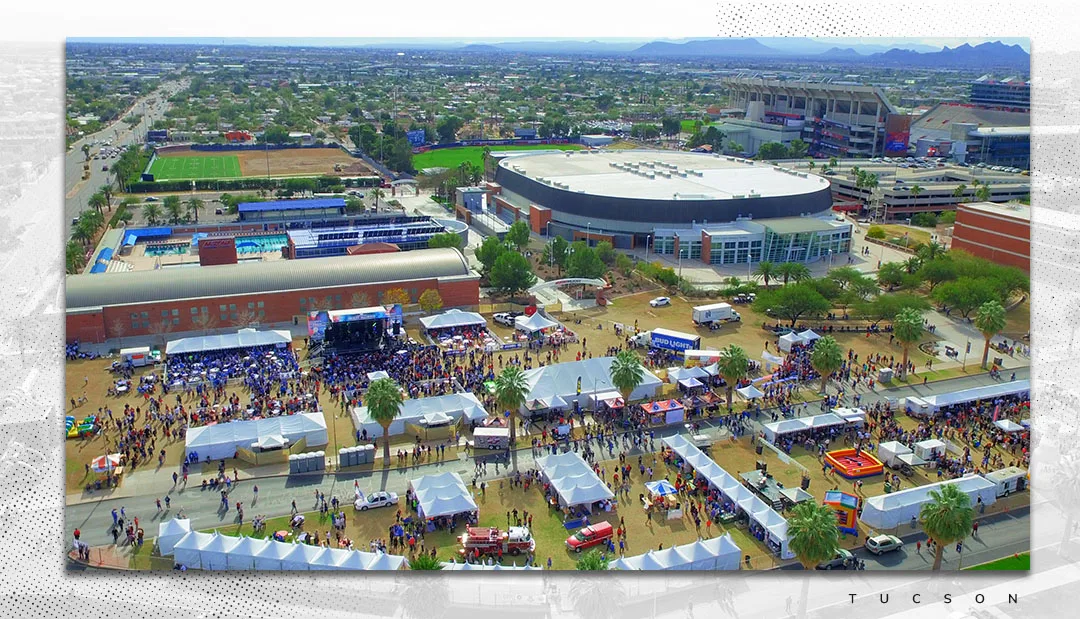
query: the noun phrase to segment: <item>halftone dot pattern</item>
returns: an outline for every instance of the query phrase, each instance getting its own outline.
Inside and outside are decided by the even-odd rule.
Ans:
[[[62,188],[60,115],[54,140],[44,140],[30,153],[0,151],[0,159],[51,165],[32,182],[20,181],[26,201],[0,204],[3,214],[38,234],[13,242],[18,268],[0,271],[0,292],[6,300],[1,362],[20,378],[37,369],[32,390],[5,385],[0,422],[0,489],[4,527],[0,527],[0,616],[148,619],[182,617],[401,617],[526,615],[602,617],[593,610],[602,605],[606,616],[721,617],[783,616],[786,596],[797,596],[801,581],[770,574],[660,574],[581,577],[572,573],[513,576],[505,574],[449,574],[105,573],[64,573],[63,553],[71,546],[64,533],[62,477],[63,329],[58,278],[49,275],[61,272]],[[1048,534],[1035,534],[1035,567],[1068,564],[1056,556],[1061,538],[1060,510],[1080,510],[1072,494],[1046,492],[1046,487],[1063,487],[1080,468],[1060,466],[1061,455],[1076,459],[1079,434],[1075,416],[1080,396],[1069,368],[1079,356],[1069,336],[1080,321],[1079,222],[1052,213],[1078,214],[1077,127],[1080,54],[1055,54],[1061,43],[1076,44],[1064,12],[1018,2],[952,2],[917,8],[906,2],[845,3],[809,0],[802,2],[719,2],[711,14],[719,36],[955,36],[959,27],[974,37],[1025,24],[1038,36],[1034,48],[1033,139],[1035,221],[1032,236],[1035,245],[1033,327],[1036,348],[1035,435],[1045,458],[1036,453],[1035,519]],[[994,604],[993,588],[1018,589],[1035,580],[1006,575],[964,580],[930,578],[924,575],[859,574],[813,582],[809,595],[810,612],[885,616],[910,610],[910,606],[881,607],[875,600],[850,604],[846,593],[888,590],[898,597],[937,591],[953,593],[983,591]],[[23,90],[41,78],[52,84],[34,107],[62,112],[62,48],[23,46],[0,44],[0,80]],[[1042,594],[1064,598],[1077,579],[1073,574]],[[969,606],[959,603],[951,607],[925,605],[921,613],[965,612]],[[0,107],[0,118],[23,116],[28,110]],[[26,285],[48,287],[45,295],[26,293]]]

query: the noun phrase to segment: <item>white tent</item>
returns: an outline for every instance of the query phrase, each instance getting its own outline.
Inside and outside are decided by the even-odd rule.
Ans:
[[[185,338],[169,341],[166,346],[166,355],[173,355],[208,351],[227,350],[272,345],[282,346],[291,343],[292,339],[291,332],[284,330],[272,330],[260,331],[250,328],[246,328],[230,334],[200,336]]]
[[[196,531],[191,531],[173,545],[173,553],[175,563],[180,564],[192,569],[200,569],[202,565],[201,559],[202,555],[201,552],[203,548],[209,544],[214,537],[213,534],[204,533]]]
[[[255,444],[259,449],[272,449],[281,448],[287,445],[289,441],[279,434],[269,434],[271,435],[261,436]]]
[[[200,549],[201,561],[201,569],[206,570],[223,570],[227,569],[227,558],[231,551],[240,543],[241,538],[223,535],[214,532],[212,539],[204,546]]]
[[[442,562],[442,571],[542,571],[543,568],[526,565],[519,566],[513,565],[505,565],[495,564],[491,565],[470,563]]]
[[[430,518],[477,511],[477,506],[470,492],[458,474],[453,472],[446,472],[432,475],[427,475],[409,482],[410,487],[416,495],[420,508],[420,514],[426,518]]]
[[[482,403],[471,392],[464,392],[425,398],[407,399],[403,402],[400,415],[391,424],[389,430],[390,435],[397,435],[405,433],[407,424],[417,424],[430,414],[437,413],[445,414],[456,421],[464,417],[467,422],[481,421],[489,416]],[[358,430],[367,430],[368,436],[382,436],[382,426],[371,417],[366,406],[352,408],[352,417],[354,427]]]
[[[515,325],[516,329],[531,333],[558,326],[559,323],[542,316],[538,311],[531,316],[517,316],[515,319]]]
[[[848,424],[855,424],[859,426],[862,426],[866,418],[866,414],[865,410],[857,408],[849,408],[837,407],[839,408],[834,408],[832,412],[840,417]]]
[[[311,563],[318,561],[321,555],[325,553],[327,549],[321,546],[315,546],[302,543],[293,544],[293,548],[282,558],[282,569],[288,571],[299,571],[308,570]]]
[[[464,311],[457,309],[451,309],[439,315],[422,317],[420,322],[424,329],[427,330],[476,325],[487,326],[487,321],[483,316],[477,313]]]
[[[284,560],[292,550],[294,545],[289,543],[270,540],[266,546],[259,550],[257,554],[253,556],[255,569],[260,570],[274,570],[279,571],[284,569]]]
[[[382,370],[367,373],[367,377],[369,381],[373,381],[381,379],[386,379],[391,377],[386,371]]]
[[[342,569],[341,564],[345,562],[354,551],[341,548],[326,548],[324,552],[318,554],[308,563],[306,569],[314,571],[325,571],[338,570]]]
[[[930,439],[916,443],[913,447],[914,454],[925,460],[933,460],[937,455],[946,453],[946,444],[940,440],[936,439]]]
[[[912,450],[905,445],[896,441],[888,441],[878,444],[877,455],[878,459],[887,466],[893,466],[898,465],[900,461],[898,458],[900,455],[912,453]]]
[[[913,516],[917,518],[922,505],[930,501],[929,492],[945,485],[955,485],[970,498],[973,507],[981,496],[983,504],[990,505],[996,502],[995,484],[977,475],[970,475],[965,477],[912,488],[888,494],[871,497],[864,501],[864,508],[860,520],[873,528],[881,530],[891,529],[910,522]]]
[[[529,391],[524,401],[531,402],[535,400],[548,401],[555,396],[560,396],[570,405],[576,401],[583,406],[587,405],[590,394],[613,389],[609,372],[613,357],[600,357],[591,359],[549,365],[528,370],[524,372]],[[644,370],[643,382],[630,395],[630,401],[656,396],[663,382],[648,370]],[[530,413],[523,407],[522,412],[526,415]],[[578,393],[579,378],[581,387]]]
[[[598,501],[614,498],[614,494],[576,452],[569,452],[537,458],[535,462],[546,482],[550,483],[564,507],[583,505],[589,506]]]
[[[841,426],[847,423],[845,419],[838,415],[832,412],[823,414],[816,415],[805,418],[811,429],[818,429],[836,426]]]
[[[172,554],[175,544],[191,531],[190,523],[190,519],[180,519],[174,518],[159,524],[158,534],[156,541],[160,555],[167,556]]]
[[[691,377],[679,380],[678,383],[681,387],[689,389],[692,388],[702,387],[704,385],[696,378]]]
[[[320,412],[276,416],[258,420],[230,422],[192,428],[188,431],[186,438],[186,454],[197,453],[201,462],[208,457],[213,460],[232,458],[239,447],[248,448],[262,438],[274,435],[281,436],[292,444],[306,438],[308,447],[322,446],[328,443],[327,427],[324,415]]]
[[[745,399],[752,400],[760,398],[764,396],[764,393],[752,385],[748,385],[748,386],[736,389],[736,392]]]
[[[705,571],[738,570],[742,559],[741,549],[736,545],[728,533],[723,536],[697,541],[659,551],[650,550],[641,555],[619,558],[609,563],[609,570],[635,571],[650,570],[686,570]]]
[[[806,343],[799,335],[794,332],[789,332],[779,338],[779,347],[781,351],[790,352],[793,347],[797,345],[802,345]]]
[[[807,329],[802,332],[798,333],[798,336],[808,343],[817,340],[822,337],[811,329]]]
[[[667,369],[667,378],[669,383],[673,383],[692,378],[702,379],[711,376],[705,367],[694,366],[687,368],[673,367]]]
[[[778,421],[765,424],[762,427],[766,440],[770,442],[775,442],[780,436],[805,430],[810,427],[807,418],[795,418],[791,419],[783,419]]]
[[[272,540],[246,537],[242,537],[236,546],[233,547],[227,557],[227,569],[232,570],[251,570],[255,569],[255,557],[267,547]]]
[[[1000,419],[995,422],[995,426],[1000,429],[1008,433],[1020,432],[1025,430],[1025,428],[1009,419]]]
[[[379,552],[367,564],[364,569],[375,571],[394,571],[402,569],[408,560],[404,556],[388,554]]]
[[[926,460],[911,452],[900,454],[895,458],[900,462],[912,466],[922,466],[927,464]]]
[[[761,357],[765,363],[767,368],[772,365],[782,365],[784,361],[783,357],[778,356],[767,351],[763,351]]]
[[[918,397],[912,396],[907,398],[907,408],[913,412],[921,414],[929,414],[936,413],[940,408],[958,404],[964,404],[981,400],[991,400],[1005,396],[1024,394],[1030,392],[1030,380],[1018,380],[1007,382],[977,387],[948,393]]]

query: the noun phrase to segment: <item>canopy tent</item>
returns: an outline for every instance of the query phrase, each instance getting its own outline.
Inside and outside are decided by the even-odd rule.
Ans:
[[[548,401],[555,396],[561,396],[569,406],[576,402],[584,407],[588,403],[590,394],[611,390],[610,369],[614,357],[599,357],[586,360],[547,365],[523,372],[529,389],[524,401],[531,402],[535,400]],[[644,369],[642,383],[631,392],[629,400],[637,400],[655,396],[663,382],[649,371]],[[529,414],[527,408],[523,406],[522,413]]]
[[[577,452],[568,452],[537,458],[535,462],[541,473],[543,478],[555,491],[560,503],[564,507],[573,507],[579,505],[591,506],[595,502],[614,498],[614,494]]]
[[[425,518],[434,518],[468,512],[475,512],[478,508],[470,492],[458,474],[453,472],[444,472],[439,474],[427,475],[409,482],[409,486],[416,496],[419,503],[419,514]]]
[[[433,427],[437,426],[448,425],[453,421],[453,417],[441,411],[436,411],[424,415],[424,417],[420,420],[424,425]]]
[[[1008,433],[1020,432],[1025,430],[1025,427],[1014,422],[1008,419],[1000,419],[994,422],[996,427]]]
[[[752,400],[760,398],[764,396],[764,393],[752,385],[748,385],[748,386],[736,389],[736,392],[745,399]]]
[[[902,463],[911,466],[922,466],[927,464],[927,461],[913,453],[905,453],[897,456],[897,460]]]
[[[279,571],[284,569],[284,560],[291,551],[294,544],[286,542],[282,542],[274,540],[270,540],[267,545],[259,549],[250,558],[254,564],[256,570],[275,570]]]
[[[877,454],[878,459],[887,466],[896,466],[900,462],[898,458],[900,455],[913,453],[911,449],[905,445],[896,441],[883,442],[878,445]]]
[[[228,564],[227,560],[228,556],[232,551],[241,541],[239,537],[226,536],[215,532],[211,540],[204,546],[200,548],[201,562],[201,569],[206,570],[226,570]]]
[[[708,376],[713,377],[717,376],[719,373],[719,367],[717,362],[702,368]]]
[[[589,400],[594,406],[601,402],[603,402],[611,408],[620,408],[626,404],[620,392],[616,390],[605,390],[607,391],[598,392],[594,394],[589,394]]]
[[[761,359],[765,362],[767,368],[771,365],[781,365],[784,363],[784,359],[781,357],[771,353],[768,351],[762,351]]]
[[[255,569],[255,556],[264,551],[271,542],[271,540],[246,537],[242,537],[237,545],[232,548],[230,553],[226,556],[227,569],[232,570],[251,570]]]
[[[542,571],[544,568],[527,565],[518,566],[512,565],[491,564],[493,565],[469,563],[442,562],[442,571]]]
[[[305,544],[294,544],[292,549],[282,559],[282,569],[288,571],[301,571],[308,570],[311,563],[319,561],[321,556],[326,553],[328,549],[324,547]]]
[[[936,439],[929,439],[914,444],[913,448],[914,454],[925,460],[931,460],[942,454],[946,453],[947,446],[943,441]]]
[[[232,458],[239,447],[247,448],[261,439],[273,435],[280,436],[293,444],[305,438],[309,447],[326,445],[328,441],[327,428],[325,417],[321,412],[277,416],[255,420],[230,422],[192,428],[188,432],[186,438],[186,455],[197,452],[199,460],[204,460],[208,457],[214,460]]]
[[[674,367],[667,369],[667,378],[670,383],[680,382],[689,379],[697,379],[706,378],[710,375],[706,368],[698,366],[695,366],[686,368]]]
[[[848,424],[856,424],[860,426],[865,422],[866,416],[865,410],[858,408],[847,408],[839,407],[833,409],[832,412],[840,417]]]
[[[162,550],[161,554],[167,556],[173,553],[175,562],[191,569],[218,570],[326,570],[397,570],[403,567],[406,559],[402,556],[325,548],[320,546],[245,537],[234,537],[213,533],[189,532],[167,551]],[[159,537],[159,548],[164,548]]]
[[[546,400],[540,400],[544,403],[544,407],[550,409],[557,409],[566,408],[568,404],[565,399],[558,395],[556,395]]]
[[[646,489],[652,494],[660,497],[676,494],[678,490],[670,482],[665,479],[662,479],[657,481],[647,482],[645,485]]]
[[[645,403],[640,405],[642,410],[648,415],[653,416],[664,415],[664,423],[668,425],[681,422],[685,420],[685,407],[679,400],[675,399],[664,400]]]
[[[793,347],[797,345],[802,345],[806,343],[799,335],[793,332],[789,332],[779,338],[779,350],[786,352],[790,352]]]
[[[490,416],[482,404],[470,391],[452,394],[425,398],[407,399],[403,402],[399,416],[394,419],[389,428],[389,435],[397,435],[405,433],[407,424],[416,424],[422,421],[425,417],[434,413],[440,413],[449,417],[455,422],[463,418],[468,422],[478,422]],[[383,430],[381,425],[371,417],[367,406],[354,407],[351,414],[354,426],[358,430],[366,430],[369,436],[381,436]]]
[[[441,314],[433,316],[428,316],[420,318],[420,323],[425,330],[430,330],[456,327],[473,326],[487,326],[487,321],[483,316],[474,312],[469,312],[457,309],[451,309]]]
[[[98,473],[113,470],[121,465],[121,454],[116,453],[95,457],[91,463],[91,470]]]
[[[850,421],[841,416],[834,413],[827,413],[819,415],[799,418],[785,419],[762,425],[766,440],[773,442],[781,436],[806,430],[812,430],[845,425],[849,423],[858,423],[858,421]]]
[[[798,336],[804,340],[804,342],[808,343],[817,340],[822,337],[811,329],[808,329],[798,333]]]
[[[159,553],[164,556],[172,554],[174,546],[180,540],[191,531],[190,520],[174,518],[159,524],[158,534],[156,540],[157,545],[159,549]]]
[[[1026,418],[1020,420],[1020,425],[1025,428],[1030,428],[1031,423],[1030,419]]]
[[[992,400],[1000,397],[1030,393],[1030,380],[1018,380],[1008,382],[977,387],[953,392],[922,397],[909,396],[906,400],[906,406],[909,411],[922,414],[932,414],[944,407],[960,404],[965,404],[982,400]]]
[[[172,551],[175,563],[185,566],[192,569],[200,569],[202,565],[201,558],[201,550],[214,538],[213,534],[204,533],[196,531],[193,531],[186,534],[174,544]]]
[[[254,445],[263,450],[276,449],[284,447],[288,444],[288,440],[279,434],[272,434],[270,435],[262,436]]]
[[[890,529],[910,522],[913,517],[917,518],[922,505],[930,501],[929,491],[937,490],[946,485],[955,485],[970,498],[972,507],[980,497],[984,505],[990,505],[996,502],[996,485],[978,475],[970,475],[965,477],[912,488],[888,494],[871,497],[865,500],[862,514],[859,519],[869,526],[881,530]]]
[[[391,377],[386,371],[382,370],[367,373],[367,377],[369,381],[373,381],[381,379],[387,379]]]
[[[797,486],[784,488],[778,492],[794,505],[814,498],[813,495]]]
[[[251,328],[246,328],[230,334],[200,336],[185,338],[169,341],[166,346],[166,355],[175,355],[209,351],[228,350],[273,345],[286,345],[291,343],[292,339],[291,332],[284,330],[269,330],[261,331]]]
[[[696,378],[691,377],[689,378],[685,378],[678,381],[679,386],[685,388],[690,389],[700,387],[704,385]]]
[[[530,333],[534,333],[538,331],[559,326],[559,323],[545,317],[538,312],[534,312],[531,316],[517,316],[515,319],[515,328]]]
[[[809,427],[813,429],[819,429],[829,427],[845,425],[847,423],[845,419],[838,415],[832,412],[828,413],[806,417]]]

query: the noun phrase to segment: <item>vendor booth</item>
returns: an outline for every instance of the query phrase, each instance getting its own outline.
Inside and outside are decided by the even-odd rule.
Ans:
[[[469,312],[457,309],[451,309],[441,314],[431,316],[427,316],[420,318],[421,327],[427,331],[457,327],[478,326],[486,326],[488,321],[480,314],[473,312]]]
[[[784,352],[790,352],[794,347],[804,345],[807,343],[795,332],[789,332],[779,338],[779,349]]]
[[[163,557],[172,554],[174,547],[178,541],[191,531],[190,520],[174,518],[159,524],[158,534],[156,540],[159,552]]]
[[[994,422],[994,423],[997,428],[1007,433],[1012,433],[1021,432],[1027,430],[1023,426],[1008,419],[1000,419]]]
[[[651,424],[656,425],[668,425],[678,423],[682,423],[685,419],[685,409],[682,403],[678,400],[674,399],[651,402],[641,404],[641,410],[647,414]]]
[[[761,357],[762,361],[763,361],[766,373],[772,373],[776,366],[780,366],[783,365],[784,361],[783,357],[778,356],[767,351],[763,351]]]
[[[290,332],[285,330],[267,330],[261,331],[251,328],[245,328],[230,334],[198,336],[178,339],[169,341],[166,346],[166,354],[170,356],[190,353],[260,347],[273,345],[280,348],[287,346],[292,343],[292,336]]]
[[[524,331],[531,334],[539,332],[559,326],[559,323],[545,317],[538,312],[534,312],[531,316],[517,316],[515,319],[515,326],[516,330]]]
[[[995,496],[1002,497],[1015,492],[1023,491],[1027,486],[1027,480],[1028,472],[1024,469],[1017,467],[1008,467],[985,474],[984,478],[995,486]]]
[[[797,334],[805,343],[809,343],[817,340],[822,337],[811,329],[807,329]]]
[[[527,370],[524,373],[528,389],[525,400],[527,404],[537,401],[550,402],[557,396],[571,409],[575,404],[586,408],[592,401],[589,396],[614,390],[610,377],[610,367],[615,357],[598,357],[591,359],[548,365]],[[630,395],[630,401],[654,397],[659,392],[662,382],[658,377],[645,369],[642,382]],[[533,414],[528,406],[522,406],[521,413],[527,416]]]
[[[650,550],[641,555],[617,558],[609,563],[609,569],[629,571],[658,570],[664,571],[673,570],[715,571],[740,569],[743,553],[728,533],[719,537],[695,541],[691,543],[672,547],[661,551]]]
[[[306,439],[306,447],[322,446],[328,444],[327,426],[323,413],[300,413],[247,421],[237,421],[190,428],[186,436],[186,457],[196,454],[199,461],[233,458],[239,448],[249,449],[251,445],[269,437],[278,437],[273,440],[285,439],[292,444]]]
[[[439,474],[427,475],[409,482],[409,487],[415,495],[419,504],[418,509],[421,518],[434,518],[464,513],[473,513],[478,509],[471,493],[458,474],[453,472],[445,472]]]
[[[932,461],[946,453],[946,445],[943,441],[936,439],[929,439],[914,444],[913,449],[914,454],[927,461]]]
[[[878,444],[877,455],[879,460],[887,466],[894,468],[899,467],[900,463],[899,456],[913,453],[911,449],[904,445],[896,441],[889,441]]]
[[[173,555],[176,563],[191,569],[216,570],[280,570],[296,571],[319,570],[398,570],[404,567],[406,559],[402,556],[342,549],[334,549],[306,544],[274,540],[190,532],[177,542],[170,552],[162,552],[163,556]]]
[[[568,452],[536,458],[535,462],[540,471],[543,482],[549,485],[555,495],[555,499],[561,508],[568,509],[577,507],[587,512],[591,512],[594,504],[601,502],[607,502],[614,498],[614,494],[577,452]]]
[[[978,475],[970,475],[960,478],[912,488],[865,499],[861,520],[870,527],[881,530],[891,529],[910,522],[913,517],[917,519],[922,505],[930,501],[929,491],[937,490],[946,485],[954,485],[970,498],[972,508],[981,497],[983,505],[993,505],[997,497],[995,484]]]
[[[995,384],[966,389],[953,392],[922,397],[912,396],[905,398],[905,408],[910,414],[923,416],[934,415],[942,408],[955,405],[960,405],[987,400],[993,400],[1000,397],[1019,395],[1023,396],[1030,392],[1030,380],[1018,380],[1009,382]]]
[[[764,393],[751,384],[734,390],[743,398],[750,401],[764,397]]]
[[[470,391],[426,398],[407,399],[403,402],[399,416],[394,419],[389,428],[389,435],[394,436],[409,433],[419,437],[446,438],[450,430],[463,420],[466,424],[480,423],[489,416],[482,403]],[[382,436],[383,427],[372,418],[366,406],[353,407],[351,414],[354,428],[360,431],[366,431],[368,436]]]

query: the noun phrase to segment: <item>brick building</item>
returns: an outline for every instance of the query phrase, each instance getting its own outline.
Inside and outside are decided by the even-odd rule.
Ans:
[[[999,204],[988,202],[958,204],[957,216],[953,232],[952,248],[960,249],[1003,265],[1015,266],[1030,272],[1030,206],[1016,203]]]
[[[66,340],[99,343],[111,338],[157,334],[165,337],[217,328],[304,322],[310,309],[344,309],[381,302],[385,292],[396,287],[405,289],[414,303],[427,288],[439,291],[445,307],[477,305],[479,297],[479,276],[470,269],[464,256],[456,249],[443,248],[358,256],[341,256],[293,261],[246,262],[201,267],[67,276]]]

